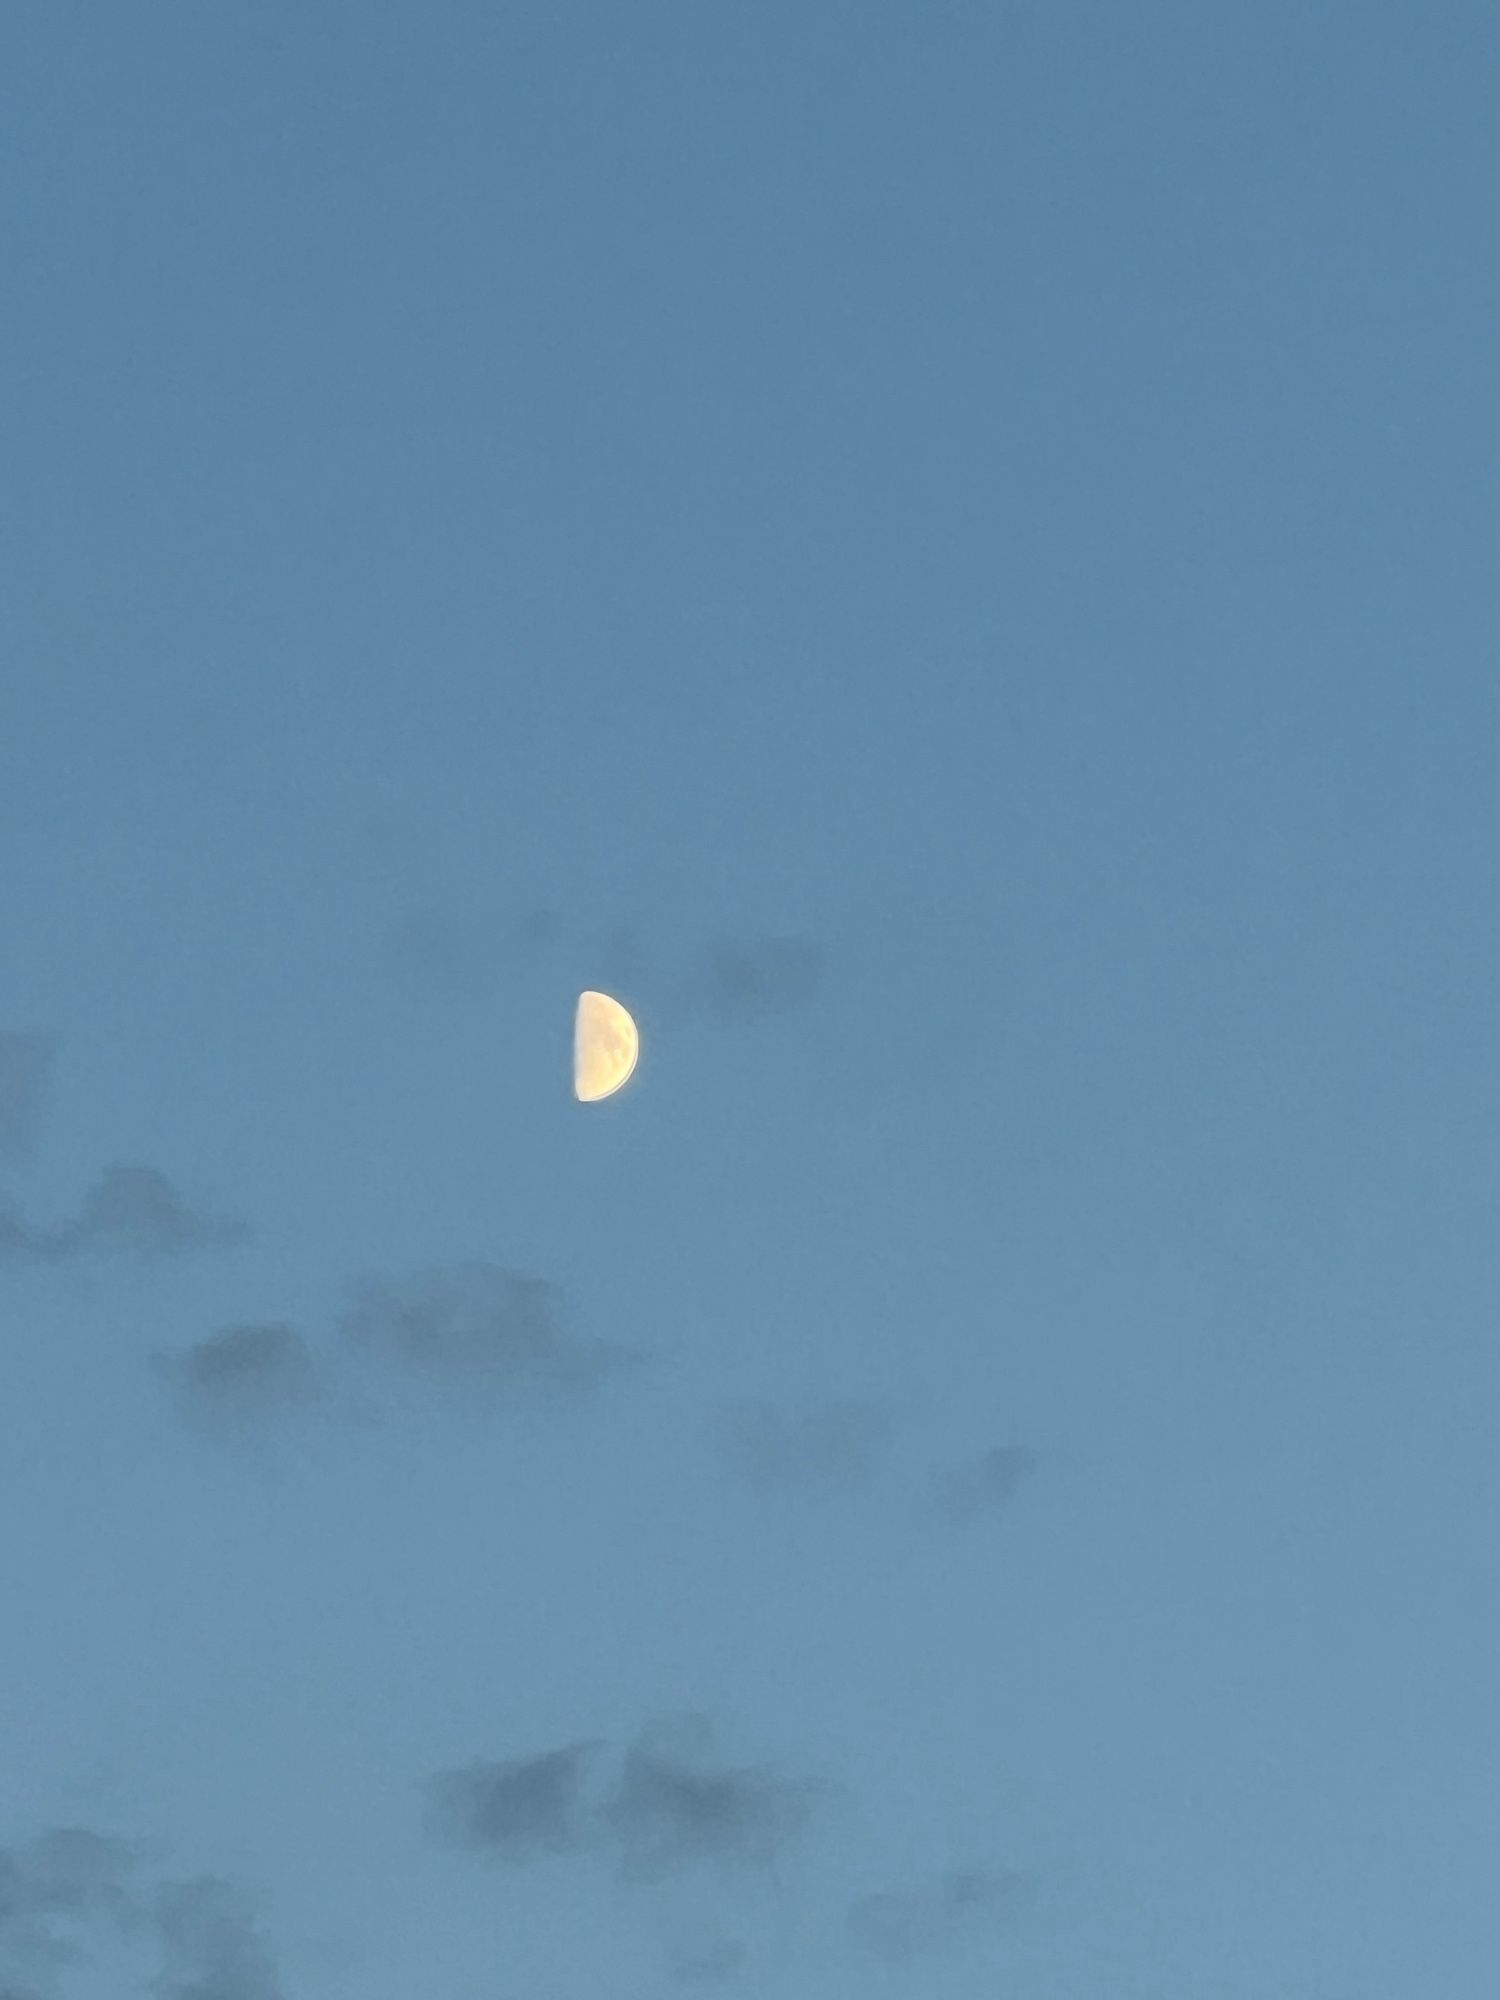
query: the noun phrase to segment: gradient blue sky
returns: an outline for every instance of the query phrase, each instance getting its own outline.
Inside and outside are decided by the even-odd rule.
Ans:
[[[759,4],[9,0],[0,32],[0,1889],[0,1990],[79,2000],[637,2000],[698,1989],[805,2000],[1488,2000],[1500,1958],[1497,1148],[1497,51],[1494,7],[1462,0]],[[508,1843],[441,1822],[432,1780],[503,1788],[529,1758],[588,1742],[574,1822],[519,1821]],[[430,1342],[451,1285],[476,1287],[489,1371],[383,1361],[348,1336],[352,1299],[402,1298]],[[643,1024],[643,1067],[621,1099],[582,1109],[567,1092],[569,1013],[581,985],[620,992]],[[544,1339],[644,1350],[574,1399],[512,1395],[505,1355],[529,1312]],[[200,1345],[243,1326],[286,1328],[237,1376]],[[677,1804],[645,1808],[628,1775],[651,1758]],[[687,1812],[692,1757],[723,1812]]]

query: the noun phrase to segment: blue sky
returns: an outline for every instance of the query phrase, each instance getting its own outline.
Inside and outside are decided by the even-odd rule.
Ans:
[[[674,1990],[873,2000],[1481,2000],[1500,1955],[1496,1406],[1497,308],[1494,10],[1480,4],[549,4],[11,4],[0,37],[0,561],[0,1993],[52,2000],[646,2000]],[[642,1068],[619,1099],[580,1108],[567,1089],[571,1007],[582,986],[619,993],[642,1023]]]

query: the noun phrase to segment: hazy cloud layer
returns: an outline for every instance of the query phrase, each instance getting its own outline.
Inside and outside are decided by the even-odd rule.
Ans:
[[[322,1372],[302,1334],[288,1324],[274,1323],[231,1327],[178,1353],[154,1357],[153,1365],[169,1389],[181,1414],[194,1426],[215,1433],[262,1430],[271,1423],[309,1409],[324,1397]]]
[[[202,1249],[232,1247],[248,1239],[248,1229],[235,1218],[195,1211],[159,1170],[133,1162],[108,1166],[86,1192],[77,1217],[53,1230],[34,1227],[11,1206],[0,1211],[0,1253],[46,1261],[61,1262],[103,1256],[168,1257]]]
[[[578,1337],[564,1323],[561,1293],[552,1283],[484,1262],[426,1272],[403,1281],[366,1283],[341,1322],[341,1333],[351,1348],[441,1388],[490,1401],[572,1398],[583,1396],[636,1357],[624,1349]]]
[[[729,1462],[757,1486],[829,1487],[860,1482],[867,1477],[889,1432],[885,1415],[869,1405],[838,1401],[791,1417],[766,1402],[748,1401],[728,1406],[721,1422]]]
[[[1029,1448],[1017,1445],[1001,1445],[986,1451],[974,1462],[959,1469],[946,1482],[943,1495],[945,1508],[955,1519],[968,1520],[1005,1511],[1014,1500],[1022,1485],[1036,1469],[1036,1456]]]
[[[764,1766],[730,1766],[713,1757],[706,1725],[696,1719],[685,1724],[648,1726],[618,1754],[613,1777],[590,1793],[586,1784],[600,1746],[586,1742],[503,1762],[480,1762],[438,1775],[429,1786],[432,1830],[455,1844],[486,1851],[507,1862],[522,1863],[541,1856],[602,1848],[612,1851],[627,1879],[653,1878],[704,1862],[768,1862],[803,1830],[821,1790],[810,1782],[785,1778]]]
[[[0,1153],[19,1160],[29,1156],[36,1143],[59,1043],[56,1036],[35,1032],[0,1029]]]
[[[956,1936],[1003,1920],[1014,1912],[1024,1892],[1024,1879],[1014,1874],[954,1869],[932,1883],[900,1891],[884,1892],[862,1898],[851,1905],[848,1915],[851,1935],[860,1949],[887,1963],[910,1960],[942,1947]]]

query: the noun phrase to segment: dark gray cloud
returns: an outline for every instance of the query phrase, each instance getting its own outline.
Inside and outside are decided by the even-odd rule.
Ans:
[[[706,1725],[695,1719],[685,1724],[649,1726],[626,1751],[618,1779],[603,1807],[603,1819],[629,1875],[653,1877],[702,1862],[769,1862],[802,1832],[820,1789],[809,1782],[785,1778],[762,1766],[728,1766],[710,1756]]]
[[[946,1511],[955,1519],[966,1520],[1002,1512],[1012,1503],[1024,1481],[1036,1470],[1036,1456],[1028,1447],[1013,1445],[1002,1445],[991,1448],[970,1464],[959,1469],[946,1483],[943,1496]]]
[[[848,1918],[852,1938],[861,1950],[888,1963],[904,1962],[938,1949],[960,1935],[1006,1919],[1016,1910],[1026,1888],[1022,1877],[1010,1873],[953,1869],[934,1882],[910,1889],[879,1893],[859,1899],[850,1906]]]
[[[158,1169],[135,1163],[121,1163],[106,1168],[87,1191],[77,1216],[53,1231],[28,1224],[12,1206],[0,1211],[0,1254],[57,1262],[121,1255],[145,1258],[168,1257],[203,1249],[231,1247],[248,1239],[246,1226],[234,1218],[195,1211]]]
[[[163,1969],[154,1987],[163,2000],[285,2000],[283,1987],[248,1900],[230,1884],[216,1877],[205,1876],[193,1880],[164,1884],[157,1892],[154,1915],[163,1955]]]
[[[430,1784],[430,1827],[449,1843],[487,1852],[513,1864],[528,1861],[541,1855],[574,1852],[590,1842],[593,1815],[584,1795],[584,1777],[596,1745],[576,1743],[557,1750],[500,1762],[477,1761],[464,1768],[439,1774]]]
[[[0,1152],[16,1159],[28,1158],[36,1143],[59,1043],[55,1036],[39,1032],[0,1030]]]
[[[575,1398],[591,1392],[606,1377],[640,1357],[620,1348],[576,1336],[565,1323],[560,1292],[552,1283],[484,1262],[430,1271],[402,1281],[366,1283],[341,1321],[342,1337],[355,1349],[470,1400],[476,1395],[488,1401]]]
[[[233,1326],[176,1354],[155,1356],[153,1364],[182,1414],[193,1426],[214,1432],[257,1431],[274,1422],[313,1407],[325,1394],[322,1373],[303,1336],[288,1324],[274,1323]]]
[[[743,1475],[759,1486],[829,1487],[859,1482],[867,1476],[890,1429],[885,1414],[866,1404],[838,1401],[791,1417],[765,1402],[747,1401],[728,1406],[723,1417],[723,1431],[728,1459]]]

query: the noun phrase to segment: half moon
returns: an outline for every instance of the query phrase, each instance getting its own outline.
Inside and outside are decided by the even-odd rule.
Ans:
[[[575,1020],[574,1047],[574,1090],[579,1102],[594,1102],[614,1094],[628,1081],[636,1066],[639,1054],[639,1034],[631,1014],[614,998],[596,991],[585,991],[579,997]]]

